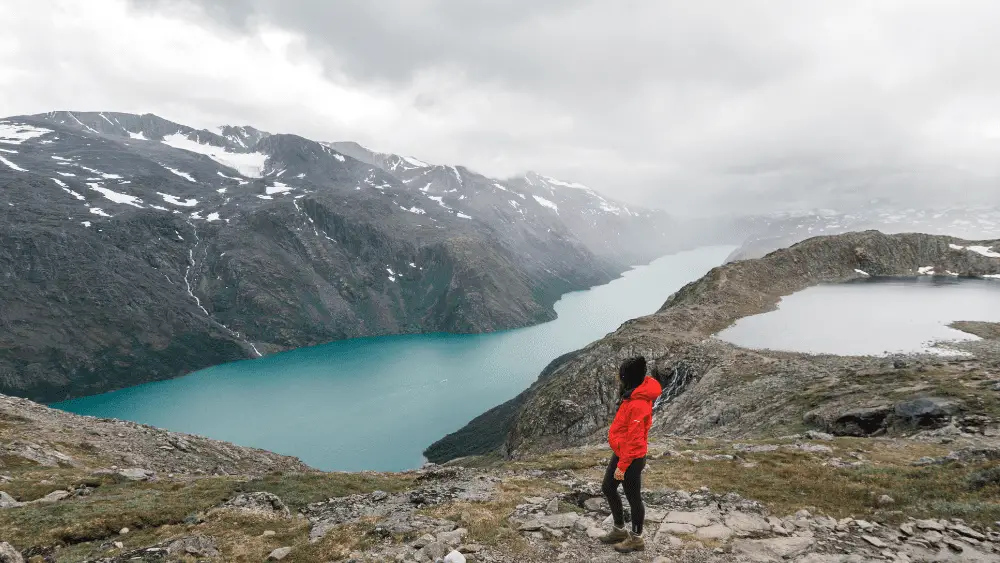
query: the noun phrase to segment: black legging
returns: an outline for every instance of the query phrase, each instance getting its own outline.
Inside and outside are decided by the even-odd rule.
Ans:
[[[637,535],[642,534],[645,514],[644,506],[641,497],[641,475],[646,461],[644,457],[632,461],[625,473],[622,485],[630,507],[631,514],[632,532]],[[606,471],[602,487],[602,491],[608,502],[616,527],[620,528],[624,527],[624,517],[622,500],[618,492],[618,482],[613,478],[620,458],[616,455],[613,455]]]

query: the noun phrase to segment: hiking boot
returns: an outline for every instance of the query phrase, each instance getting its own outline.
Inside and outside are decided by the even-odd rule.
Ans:
[[[642,537],[629,532],[626,539],[615,545],[614,548],[618,553],[628,553],[636,551],[643,551],[645,547],[644,541]]]
[[[624,528],[613,527],[611,531],[599,538],[599,541],[605,544],[616,544],[628,539],[629,535]]]

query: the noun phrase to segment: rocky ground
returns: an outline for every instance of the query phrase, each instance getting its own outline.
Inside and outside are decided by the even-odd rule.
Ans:
[[[762,440],[736,441],[675,435],[652,444],[645,479],[646,551],[623,557],[594,539],[609,528],[610,518],[598,484],[609,457],[607,448],[596,446],[562,450],[514,461],[481,456],[397,474],[316,472],[289,458],[141,426],[56,413],[23,400],[0,400],[0,442],[5,448],[0,473],[0,543],[2,562],[253,561],[547,562],[554,560],[659,562],[739,562],[1000,561],[1000,439],[965,431],[921,431],[904,438],[840,438],[819,432]],[[76,450],[71,446],[89,438],[93,443]],[[20,442],[30,429],[34,444]],[[955,417],[948,426],[962,426]]]

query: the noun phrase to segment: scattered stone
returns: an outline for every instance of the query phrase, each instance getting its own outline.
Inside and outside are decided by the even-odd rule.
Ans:
[[[466,528],[459,528],[452,531],[439,533],[436,538],[437,541],[449,546],[458,546],[468,532]]]
[[[467,554],[472,554],[479,553],[484,548],[480,545],[476,544],[466,544],[461,546],[457,549],[460,553]]]
[[[673,511],[668,513],[664,519],[664,522],[671,523],[688,524],[697,527],[706,527],[711,525],[712,521],[706,513],[702,512],[685,512]]]
[[[907,536],[914,536],[914,529],[912,524],[908,523],[904,523],[899,526],[900,531]]]
[[[280,561],[284,559],[289,555],[292,550],[292,547],[282,547],[274,550],[267,556],[266,561]]]
[[[812,440],[829,441],[833,440],[834,436],[828,433],[814,430],[810,430],[805,433],[805,437]]]
[[[980,541],[986,541],[986,536],[962,524],[952,524],[948,526],[948,530],[960,534],[960,535]]]
[[[891,496],[883,494],[878,498],[877,503],[880,506],[889,506],[895,504],[895,500]]]
[[[705,540],[728,540],[733,534],[733,530],[722,524],[715,524],[710,526],[699,528],[696,533],[696,537]]]
[[[131,481],[142,481],[149,480],[153,477],[154,473],[150,471],[140,468],[127,468],[118,471],[119,475]]]
[[[878,538],[874,536],[868,535],[862,535],[862,539],[863,539],[870,544],[875,547],[880,549],[884,549],[888,547],[888,545]]]
[[[589,511],[596,512],[607,512],[606,502],[603,498],[598,497],[587,499],[584,503],[584,508]]]
[[[442,558],[449,552],[449,549],[444,545],[438,542],[433,542],[423,547],[420,551],[420,553],[427,557],[432,561]]]
[[[62,490],[58,490],[50,493],[39,499],[33,502],[42,504],[55,503],[73,495],[68,491]]]
[[[537,531],[541,529],[542,525],[538,520],[531,520],[524,522],[519,526],[518,530],[522,532],[532,532]]]
[[[277,495],[267,492],[252,492],[248,493],[240,493],[232,499],[224,503],[220,508],[248,513],[260,516],[275,518],[291,518],[290,511]]]
[[[430,534],[425,534],[412,543],[412,546],[418,549],[420,549],[431,543],[435,541],[435,537]]]
[[[540,520],[540,525],[553,529],[563,529],[572,528],[580,516],[575,513],[569,512],[571,513],[565,513],[542,517]]]
[[[173,541],[167,548],[167,554],[171,556],[182,556],[187,555],[199,557],[218,557],[219,553],[214,539],[204,536],[190,536]]]
[[[686,524],[670,522],[666,522],[660,525],[659,532],[677,535],[686,535],[693,534],[699,529],[695,526],[690,524]]]
[[[958,553],[962,553],[965,549],[962,544],[950,538],[945,537],[942,541],[948,548]]]
[[[546,512],[550,515],[559,514],[560,503],[558,498],[554,498],[546,505]]]
[[[738,535],[761,535],[771,531],[771,525],[763,518],[757,515],[740,512],[735,512],[728,515],[725,519],[725,525]]]
[[[126,527],[124,527],[119,531],[119,535],[127,535],[130,531],[130,529]]]
[[[813,537],[789,537],[787,538],[779,538],[755,540],[738,540],[733,543],[732,550],[734,554],[743,555],[755,562],[765,562],[769,563],[786,559],[791,559],[808,551],[816,543]]]
[[[276,535],[276,532],[272,530],[265,530],[262,534],[263,537],[271,537]]]
[[[458,551],[452,551],[446,555],[444,559],[444,563],[466,563],[466,558],[463,554]]]
[[[586,529],[586,535],[592,539],[596,539],[601,537],[606,533],[602,529],[594,527]]]
[[[20,553],[16,550],[8,542],[0,542],[0,563],[25,563]]]
[[[918,529],[925,530],[944,531],[946,527],[935,520],[927,519],[925,520],[918,520],[914,523]]]
[[[22,507],[24,503],[19,502],[7,493],[0,490],[0,509],[13,508]]]
[[[119,549],[119,550],[124,549],[124,545],[123,542],[119,541],[114,541],[112,544],[114,548]]]

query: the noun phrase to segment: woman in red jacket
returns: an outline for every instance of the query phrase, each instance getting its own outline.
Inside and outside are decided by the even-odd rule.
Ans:
[[[644,550],[642,535],[645,512],[641,497],[641,474],[645,466],[648,443],[648,433],[651,425],[653,404],[662,392],[661,385],[654,379],[646,376],[646,361],[642,356],[625,360],[620,366],[619,377],[621,400],[617,413],[609,431],[609,444],[614,452],[605,475],[602,490],[610,506],[614,522],[613,530],[599,539],[604,543],[615,544],[614,548],[621,553]],[[627,533],[624,527],[623,504],[618,492],[619,482],[623,487],[631,512],[631,530]]]

